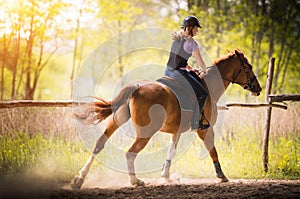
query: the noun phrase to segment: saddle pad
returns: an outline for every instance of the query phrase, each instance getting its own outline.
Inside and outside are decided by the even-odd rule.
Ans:
[[[171,90],[175,95],[179,103],[181,110],[188,111],[193,111],[193,108],[196,101],[197,100],[195,96],[194,91],[178,81],[177,81],[172,78],[164,76],[162,78],[155,80],[169,87]]]

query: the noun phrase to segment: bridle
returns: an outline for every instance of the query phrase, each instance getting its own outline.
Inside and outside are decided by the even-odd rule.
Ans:
[[[223,79],[230,82],[234,84],[234,83],[239,85],[245,89],[250,89],[250,91],[255,92],[259,92],[254,90],[255,88],[255,87],[253,83],[257,78],[255,74],[252,78],[251,76],[248,68],[246,68],[244,64],[248,62],[246,58],[242,58],[239,54],[235,54],[238,56],[240,63],[240,68],[238,72],[232,79],[228,79],[223,77]],[[245,83],[240,82],[236,81],[237,77],[239,76],[242,71],[245,72],[245,73],[247,77],[247,82]]]

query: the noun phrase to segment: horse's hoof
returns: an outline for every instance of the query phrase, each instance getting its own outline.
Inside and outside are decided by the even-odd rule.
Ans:
[[[228,178],[225,176],[218,178],[219,183],[222,183],[229,182]]]
[[[145,182],[139,179],[136,179],[136,181],[130,183],[134,186],[138,186],[137,187],[141,186],[145,186]]]
[[[145,186],[145,182],[141,180],[139,180],[136,186]]]
[[[79,176],[75,176],[70,185],[73,190],[79,190],[81,187],[84,181],[84,179],[82,178],[77,177]]]

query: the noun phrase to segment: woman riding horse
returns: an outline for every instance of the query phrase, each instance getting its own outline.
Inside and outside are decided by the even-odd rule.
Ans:
[[[185,113],[181,111],[178,101],[174,93],[166,86],[156,81],[139,81],[125,86],[112,101],[107,101],[103,99],[99,99],[95,102],[86,104],[84,111],[80,114],[76,114],[77,118],[85,121],[89,124],[102,121],[107,118],[107,123],[104,131],[97,140],[92,153],[90,157],[84,166],[79,172],[79,176],[75,176],[71,184],[72,189],[79,189],[83,183],[97,154],[103,149],[106,142],[117,129],[131,118],[136,131],[136,137],[134,142],[126,153],[126,157],[129,177],[132,185],[144,185],[144,182],[137,177],[135,171],[134,161],[137,155],[146,145],[154,134],[158,131],[169,133],[173,135],[173,137],[190,129],[190,122],[193,115],[184,115]],[[205,76],[206,88],[210,87],[208,99],[204,109],[205,115],[212,127],[204,130],[198,129],[197,131],[198,137],[202,139],[213,161],[217,177],[219,178],[220,182],[227,182],[228,180],[224,174],[219,163],[218,154],[214,144],[214,136],[213,125],[215,124],[217,116],[217,106],[216,104],[230,83],[235,83],[255,94],[259,95],[262,89],[253,71],[252,66],[241,51],[237,50],[229,53],[225,56],[216,60],[213,67],[210,70],[209,75]],[[215,82],[215,76],[212,74],[218,74],[221,79],[223,89],[219,89],[218,85]],[[172,143],[177,144],[176,140]]]
[[[185,80],[187,80],[191,86],[196,96],[198,103],[198,108],[195,107],[193,117],[191,124],[191,129],[197,129],[199,128],[203,130],[209,128],[209,124],[203,124],[204,118],[202,111],[206,102],[208,93],[203,87],[197,74],[196,73],[200,74],[199,70],[194,68],[188,64],[188,60],[193,54],[201,68],[201,78],[208,73],[206,66],[200,54],[199,45],[193,38],[198,33],[198,28],[202,28],[199,21],[197,17],[193,16],[189,16],[184,18],[181,25],[181,30],[172,34],[173,41],[170,54],[165,72],[165,76],[168,76],[177,80],[184,85]],[[202,114],[200,121],[199,120],[199,115]]]

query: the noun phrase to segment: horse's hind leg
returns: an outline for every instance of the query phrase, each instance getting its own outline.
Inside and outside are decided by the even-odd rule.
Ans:
[[[79,172],[79,175],[74,177],[74,178],[71,183],[71,187],[74,189],[80,189],[84,181],[84,179],[87,175],[94,160],[97,154],[103,149],[106,142],[110,137],[116,130],[120,126],[127,121],[130,117],[127,105],[122,105],[114,115],[114,117],[109,117],[106,126],[104,133],[98,138],[95,145],[92,153],[88,160],[84,166]]]
[[[169,145],[167,154],[167,158],[163,166],[163,167],[162,171],[161,176],[165,178],[169,178],[170,174],[171,161],[172,161],[176,153],[177,145],[181,134],[179,133],[175,134],[174,133],[171,137]]]
[[[79,175],[74,177],[73,181],[71,183],[71,187],[74,189],[80,189],[83,183],[85,178],[88,173],[93,162],[97,154],[103,149],[106,142],[113,133],[118,127],[118,126],[114,121],[112,117],[110,117],[105,130],[103,134],[98,138],[94,147],[93,152],[84,166],[79,172]]]
[[[150,139],[150,137],[146,138],[141,138],[137,137],[135,141],[131,147],[126,154],[127,164],[128,168],[128,172],[130,179],[130,183],[133,185],[139,186],[143,186],[144,184],[144,182],[136,177],[134,163],[134,161],[137,155],[146,145]]]

